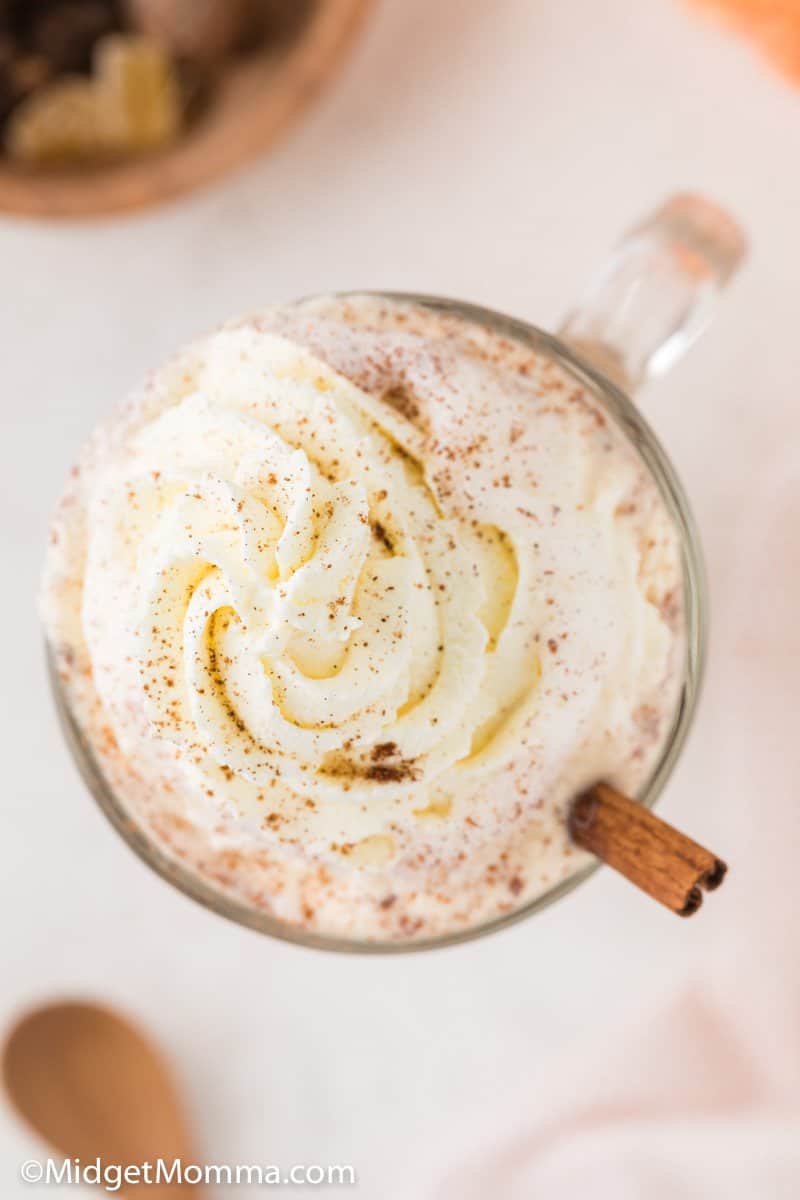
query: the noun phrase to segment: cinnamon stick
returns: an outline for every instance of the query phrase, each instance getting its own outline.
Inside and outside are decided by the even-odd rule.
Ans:
[[[727,870],[726,864],[712,853],[658,817],[653,812],[604,783],[599,783],[576,798],[568,815],[569,830],[574,841],[623,875],[642,890],[680,916],[689,917],[701,906],[704,891],[712,891],[722,883]]]

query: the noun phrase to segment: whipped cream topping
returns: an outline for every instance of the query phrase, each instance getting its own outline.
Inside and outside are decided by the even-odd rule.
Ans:
[[[72,706],[115,791],[154,838],[212,882],[289,922],[348,937],[426,937],[501,915],[576,870],[585,861],[565,837],[564,807],[576,790],[602,776],[632,791],[651,773],[675,712],[682,656],[679,543],[656,486],[629,444],[588,394],[549,359],[454,318],[374,298],[313,301],[234,324],[187,350],[94,437],[56,519],[44,593],[45,620]]]

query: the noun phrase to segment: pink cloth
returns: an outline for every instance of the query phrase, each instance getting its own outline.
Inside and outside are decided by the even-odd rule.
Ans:
[[[719,942],[655,1015],[649,1014],[638,1028],[594,1029],[584,1045],[538,1082],[528,1108],[481,1150],[474,1148],[436,1194],[443,1200],[483,1200],[490,1195],[509,1200],[796,1200],[800,1195],[800,645],[800,429],[796,421],[789,456],[741,485],[756,494],[743,528],[735,530],[736,559],[728,580],[716,582],[711,672],[703,702],[712,712],[704,724],[719,749],[713,784],[721,790],[719,847],[726,851],[732,870],[723,888],[692,921],[724,915]]]

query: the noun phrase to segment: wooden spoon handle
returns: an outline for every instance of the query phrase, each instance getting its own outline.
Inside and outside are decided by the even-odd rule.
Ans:
[[[576,844],[589,851],[623,875],[643,891],[681,916],[690,917],[701,905],[704,891],[712,891],[722,883],[728,867],[721,859],[658,817],[650,810],[604,783],[599,783],[576,798],[570,810],[568,821],[570,833]]]

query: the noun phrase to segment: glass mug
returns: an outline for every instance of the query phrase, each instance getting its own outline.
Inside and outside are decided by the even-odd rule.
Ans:
[[[648,807],[654,806],[681,752],[695,712],[703,670],[707,637],[707,599],[700,547],[688,502],[670,461],[629,395],[649,378],[667,370],[707,326],[717,294],[729,280],[745,255],[745,240],[737,224],[711,201],[696,195],[676,195],[627,235],[556,337],[526,323],[478,306],[443,298],[386,292],[386,298],[408,302],[476,323],[556,360],[562,369],[588,391],[624,433],[655,481],[680,538],[684,593],[686,645],[682,684],[673,724],[651,776],[635,798]],[[179,861],[170,857],[135,819],[111,789],[69,705],[68,697],[50,654],[50,677],[58,713],[69,746],[84,780],[103,812],[133,850],[166,880],[211,910],[254,930],[306,946],[362,953],[392,953],[436,947],[466,941],[521,920],[570,892],[593,873],[598,864],[592,863],[512,912],[471,927],[421,940],[397,941],[356,940],[299,929],[214,887]]]

